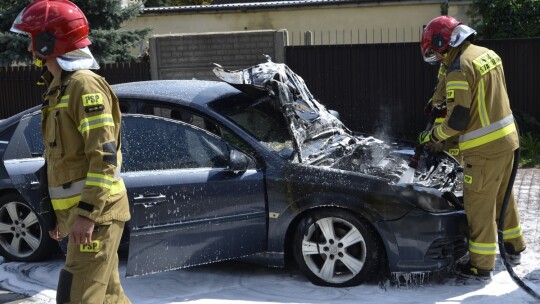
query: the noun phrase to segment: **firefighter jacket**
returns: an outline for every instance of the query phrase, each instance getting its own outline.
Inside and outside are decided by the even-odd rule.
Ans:
[[[89,70],[82,70],[73,72],[62,72],[62,76],[53,79],[44,95],[44,102],[42,106],[42,133],[45,146],[45,159],[47,166],[48,190],[58,220],[61,236],[67,235],[76,216],[84,216],[94,221],[98,225],[113,220],[126,221],[130,219],[129,206],[125,187],[120,176],[121,160],[120,143],[121,115],[117,98],[106,81],[101,77]]]
[[[434,141],[438,142],[459,134],[459,149],[464,156],[471,155],[494,155],[515,150],[519,145],[519,139],[509,103],[501,58],[493,51],[470,43],[466,41],[457,48],[452,48],[443,62],[447,67],[445,86],[447,103],[447,114],[443,122],[432,130],[432,137]]]

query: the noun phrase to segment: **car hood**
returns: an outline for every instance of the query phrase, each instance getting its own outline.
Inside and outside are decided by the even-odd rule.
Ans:
[[[408,168],[408,163],[413,153],[413,147],[395,143],[389,143],[371,136],[364,136],[351,131],[334,115],[315,99],[300,76],[295,73],[285,64],[275,63],[269,59],[265,62],[242,70],[226,70],[217,63],[214,72],[217,77],[247,94],[257,98],[267,95],[273,97],[279,102],[288,126],[289,132],[293,140],[292,144],[295,152],[295,161],[311,165],[321,166],[357,172],[389,179],[391,183],[397,183]],[[425,155],[417,171],[414,183],[425,186],[442,190],[456,190],[457,181],[455,177],[459,167],[458,162],[446,153]],[[449,176],[453,177],[451,181],[447,180]]]

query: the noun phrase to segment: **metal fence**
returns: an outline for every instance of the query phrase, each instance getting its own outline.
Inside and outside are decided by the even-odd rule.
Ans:
[[[314,96],[328,108],[336,110],[341,113],[341,118],[351,130],[375,134],[381,137],[394,137],[412,139],[426,126],[427,118],[423,113],[423,108],[430,97],[436,84],[437,68],[422,62],[418,43],[383,43],[385,44],[292,46],[286,48],[286,61],[290,68],[303,77]],[[500,55],[503,61],[512,110],[518,113],[525,113],[537,119],[540,117],[540,104],[537,99],[538,78],[535,71],[540,67],[540,37],[530,39],[490,40],[479,41],[475,43],[492,49]]]
[[[31,66],[19,66],[17,67],[0,67],[0,119],[5,118],[24,110],[39,104],[42,102],[42,95],[46,88],[42,85],[36,85],[40,79],[41,69]],[[134,81],[146,80],[150,80],[150,66],[148,62],[136,62],[132,63],[117,63],[102,65],[100,69],[95,72],[106,78],[110,84]]]
[[[381,43],[377,44],[358,44],[291,46],[286,47],[286,63],[297,73],[303,77],[314,96],[328,108],[339,111],[344,122],[351,130],[374,134],[380,137],[392,137],[412,139],[424,128],[428,118],[423,113],[423,107],[431,95],[436,84],[436,67],[430,66],[422,61],[418,43]],[[494,50],[500,55],[504,63],[507,85],[512,107],[515,113],[523,113],[539,120],[540,116],[540,104],[537,100],[538,78],[536,71],[540,66],[540,38],[523,39],[487,40],[475,42]],[[40,103],[42,94],[45,88],[36,86],[40,71],[32,67],[0,68],[0,118],[4,118]],[[150,67],[148,62],[104,65],[98,72],[112,84],[124,82],[150,79]]]

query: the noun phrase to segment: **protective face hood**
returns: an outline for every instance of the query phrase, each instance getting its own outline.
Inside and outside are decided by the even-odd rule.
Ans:
[[[56,57],[56,59],[61,68],[66,71],[74,71],[86,69],[94,69],[96,70],[100,68],[88,47],[84,47],[67,53],[60,56]]]
[[[462,24],[456,27],[453,31],[450,38],[449,45],[452,47],[457,47],[471,35],[475,35],[478,33],[474,30],[466,25]]]

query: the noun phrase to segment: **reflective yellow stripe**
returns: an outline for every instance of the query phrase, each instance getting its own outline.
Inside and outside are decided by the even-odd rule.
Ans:
[[[71,95],[63,95],[59,103],[54,106],[50,106],[45,109],[45,111],[49,112],[49,111],[60,108],[67,108],[68,106],[69,96]]]
[[[446,86],[447,91],[450,90],[469,90],[469,86],[467,81],[449,81]]]
[[[494,132],[464,142],[460,142],[459,145],[460,150],[465,150],[473,148],[493,141],[501,138],[516,131],[516,127],[514,123],[513,123],[505,127]]]
[[[435,133],[438,140],[443,140],[449,138],[450,136],[446,134],[442,131],[442,124],[435,129]]]
[[[63,198],[51,199],[52,204],[54,210],[63,210],[68,209],[78,204],[78,203],[81,199],[81,195],[77,195],[77,196],[67,198]]]
[[[51,199],[52,204],[54,210],[64,210],[76,206],[81,199],[81,195],[80,194],[75,196],[66,198],[61,198]],[[113,182],[111,187],[110,188],[110,195],[114,195],[120,193],[125,190],[125,186],[122,179],[121,178],[120,180]]]
[[[478,87],[478,113],[482,127],[484,127],[490,124],[490,121],[488,116],[487,113],[485,102],[485,88],[484,81],[482,78],[479,82]]]
[[[473,60],[474,64],[482,76],[488,72],[493,69],[502,64],[502,60],[501,59],[494,51],[490,50]]]
[[[520,226],[517,226],[517,227],[506,230],[503,231],[503,239],[506,240],[511,239],[518,238],[522,236],[522,230]]]
[[[437,77],[439,79],[446,73],[446,69],[443,64],[440,64]]]
[[[471,241],[469,241],[469,251],[475,253],[485,255],[491,255],[496,254],[496,250],[497,246],[496,243],[478,243]]]
[[[94,173],[89,173],[87,174],[86,183],[84,183],[88,186],[95,186],[104,188],[111,189],[112,183],[113,185],[114,178],[106,175]]]
[[[443,120],[446,118],[442,117],[438,117],[440,118],[436,118],[435,121],[436,124],[440,124],[445,121]]]
[[[105,126],[114,126],[114,123],[113,118],[111,114],[101,114],[103,115],[98,115],[86,118],[82,120],[81,120],[80,124],[78,128],[80,133],[82,133],[90,130],[93,129]]]

